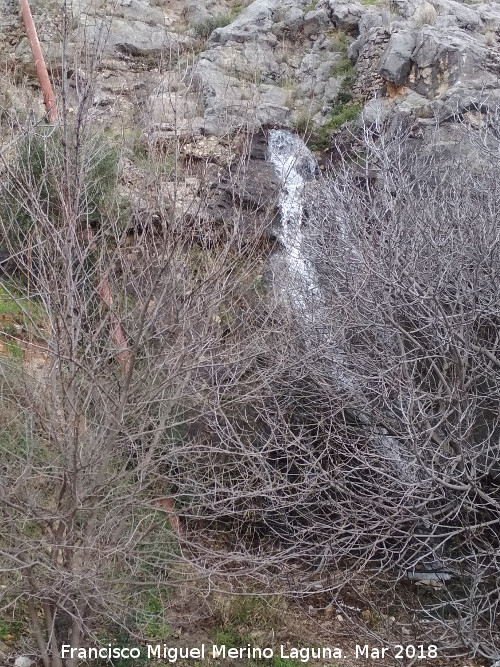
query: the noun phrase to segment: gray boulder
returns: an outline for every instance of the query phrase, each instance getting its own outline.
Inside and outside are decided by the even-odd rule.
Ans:
[[[94,47],[98,53],[124,53],[134,56],[142,56],[160,53],[165,49],[176,48],[179,44],[179,38],[175,33],[171,33],[161,26],[151,26],[141,21],[127,20],[111,17],[101,18],[85,17],[78,31],[78,37]]]
[[[15,659],[14,663],[14,667],[31,667],[35,665],[35,661],[30,658],[26,656],[19,656]]]
[[[272,167],[267,161],[251,160],[244,166],[235,183],[222,183],[220,187],[223,189],[228,188],[239,200],[245,207],[251,210],[257,210],[263,207],[274,206],[278,194],[280,190],[281,184]]]
[[[384,79],[393,83],[399,86],[406,82],[412,66],[412,56],[416,43],[416,35],[414,31],[402,31],[392,35],[380,62],[379,73]]]
[[[302,29],[304,33],[304,36],[308,37],[312,35],[318,35],[321,31],[325,31],[331,23],[326,10],[324,7],[320,9],[315,9],[306,13],[304,16]]]
[[[139,21],[154,27],[158,27],[164,25],[165,21],[165,17],[163,13],[160,9],[153,7],[145,0],[119,0],[112,8],[109,14],[128,21]]]
[[[211,19],[212,17],[206,6],[205,0],[186,0],[184,11],[184,15],[188,23],[191,25],[201,24]]]
[[[433,4],[438,14],[438,26],[441,17],[447,17],[452,19],[451,24],[466,30],[477,30],[481,25],[482,21],[479,13],[475,8],[469,7],[460,2],[453,0],[433,0]]]
[[[204,133],[220,135],[246,128],[254,131],[261,127],[271,126],[288,127],[307,104],[307,111],[311,116],[327,105],[330,109],[337,85],[327,85],[332,76],[332,68],[340,56],[321,32],[331,28],[331,22],[325,8],[306,13],[307,0],[255,0],[229,25],[214,31],[209,40],[207,50],[201,54],[192,71],[193,82],[201,93],[204,107]],[[311,34],[315,39],[308,39]]]
[[[459,81],[473,80],[475,84],[481,78],[481,85],[485,84],[492,77],[485,71],[488,58],[488,48],[468,33],[457,28],[451,28],[444,32],[437,27],[427,26],[418,33],[412,57],[415,64],[411,79],[412,87],[419,93],[430,98],[435,98]]]
[[[361,18],[367,10],[363,5],[352,2],[342,2],[338,0],[320,0],[317,6],[317,10],[325,9],[328,16],[331,22],[335,28],[342,30],[348,33],[357,35],[359,31],[359,22]]]
[[[208,46],[223,45],[230,41],[239,43],[255,41],[270,31],[273,25],[273,15],[277,4],[276,0],[256,0],[241,12],[241,13],[232,23],[225,27],[216,29],[212,34],[209,41]]]
[[[254,131],[263,126],[271,125],[290,126],[290,110],[286,105],[288,93],[285,89],[266,84],[260,84],[254,81],[243,81],[234,76],[228,74],[217,64],[203,58],[193,69],[192,75],[194,84],[201,94],[205,109],[204,114],[204,133],[218,136],[244,129]]]
[[[281,22],[283,25],[283,29],[291,33],[297,33],[301,31],[304,25],[305,13],[299,7],[295,6],[288,9],[288,11],[283,12],[282,20]]]

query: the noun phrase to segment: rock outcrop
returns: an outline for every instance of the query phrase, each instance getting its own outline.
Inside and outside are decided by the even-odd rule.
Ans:
[[[346,119],[352,120],[362,105],[361,120],[374,124],[408,123],[414,136],[424,138],[438,124],[446,145],[460,134],[456,120],[479,124],[500,102],[500,4],[491,2],[471,4],[452,0],[380,0],[374,3],[337,0],[255,0],[242,7],[233,0],[172,0],[154,3],[147,0],[73,0],[71,19],[66,40],[79,84],[70,75],[69,84],[76,97],[87,74],[87,52],[95,52],[91,102],[95,117],[104,124],[139,122],[147,143],[160,146],[181,140],[185,159],[210,161],[224,167],[231,163],[233,152],[224,144],[225,138],[266,128],[298,128],[309,133],[334,131]],[[62,27],[59,0],[31,0],[43,47],[55,73],[60,61]],[[1,0],[0,35],[17,70],[30,64],[29,47],[21,29],[16,5],[10,0]],[[23,100],[27,90],[15,92],[10,81],[1,87],[0,100]]]
[[[252,131],[262,126],[291,127],[301,113],[312,116],[320,114],[316,121],[321,124],[321,115],[327,114],[339,90],[341,77],[335,75],[335,66],[344,56],[325,34],[334,28],[325,6],[311,10],[307,0],[257,0],[251,4],[228,26],[214,30],[204,51],[193,68],[193,83],[201,91],[204,106],[203,129],[207,134],[221,135],[243,129]]]

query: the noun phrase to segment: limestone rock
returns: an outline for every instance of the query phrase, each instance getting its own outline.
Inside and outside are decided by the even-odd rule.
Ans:
[[[163,50],[173,48],[179,43],[178,37],[161,26],[151,26],[141,21],[127,20],[114,17],[98,18],[86,17],[78,33],[79,38],[94,46],[98,53],[108,52],[123,53],[135,56],[141,56],[161,53]]]
[[[359,30],[358,26],[360,19],[367,10],[363,5],[352,2],[344,2],[337,0],[320,0],[316,9],[325,9],[328,16],[334,27],[349,33],[358,35]]]
[[[291,33],[299,33],[302,29],[304,25],[305,13],[298,7],[291,7],[288,11],[284,12],[283,21],[283,29]]]
[[[193,120],[202,114],[199,96],[194,92],[186,88],[180,90],[172,91],[157,92],[150,97],[148,108],[148,120],[152,129],[170,130],[178,135],[189,134]]]
[[[213,136],[209,137],[200,136],[192,137],[192,141],[183,145],[181,151],[184,156],[212,162],[223,166],[228,165],[234,161],[238,154],[232,147],[219,140],[218,138]]]
[[[206,6],[205,0],[186,0],[184,11],[184,15],[188,23],[191,25],[201,24],[211,19],[212,17]]]
[[[304,15],[302,29],[306,38],[312,35],[316,35],[328,28],[330,21],[328,14],[325,7],[309,11]]]
[[[271,165],[267,162],[254,160],[250,160],[247,165],[244,166],[233,187],[234,194],[237,196],[241,203],[252,210],[256,210],[264,206],[269,206],[270,202],[274,207],[280,188],[280,183]]]
[[[276,0],[257,0],[244,9],[241,13],[232,23],[225,27],[216,29],[212,34],[209,41],[209,47],[217,45],[221,45],[231,41],[240,43],[245,42],[249,43],[253,40],[257,40],[271,30],[273,23],[273,13],[277,4]]]
[[[413,58],[415,65],[415,70],[412,76],[412,87],[419,93],[432,99],[439,95],[459,81],[482,78],[482,85],[489,78],[485,67],[487,60],[488,48],[463,30],[455,28],[450,29],[445,32],[436,27],[427,26],[417,34]]]
[[[193,70],[193,82],[201,93],[205,109],[204,115],[205,133],[218,136],[237,131],[244,128],[253,131],[260,127],[269,125],[288,126],[290,122],[290,110],[286,105],[288,93],[285,89],[265,84],[259,84],[257,80],[243,81],[235,76],[229,74],[219,65],[202,58]]]
[[[14,663],[14,667],[31,667],[35,665],[35,661],[25,656],[19,656],[15,659]]]
[[[412,64],[412,56],[416,43],[416,34],[412,31],[403,31],[392,34],[380,62],[379,73],[385,79],[397,85],[403,85],[406,81],[410,72]]]
[[[160,27],[165,24],[165,17],[163,13],[160,9],[151,6],[147,0],[118,0],[117,4],[112,5],[111,9],[106,12],[126,21],[138,21],[154,27],[155,26]]]

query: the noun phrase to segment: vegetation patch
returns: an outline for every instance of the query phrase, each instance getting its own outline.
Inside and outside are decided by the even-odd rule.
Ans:
[[[39,334],[44,320],[44,312],[40,305],[34,301],[22,296],[19,290],[14,284],[4,283],[0,287],[0,352],[16,359],[22,359],[23,353],[22,340],[30,334],[35,335]]]
[[[225,27],[231,23],[241,11],[241,7],[230,12],[225,12],[212,17],[206,20],[194,23],[191,27],[199,39],[207,40],[215,29],[221,28]]]
[[[332,69],[332,76],[342,76],[341,87],[329,118],[325,124],[319,127],[314,125],[312,119],[305,113],[301,114],[295,124],[295,129],[300,135],[309,136],[309,143],[312,150],[323,150],[329,146],[332,133],[347,123],[356,121],[363,106],[354,101],[352,91],[356,76],[356,70],[350,59],[346,56],[338,61]]]
[[[330,42],[332,49],[341,53],[347,53],[349,42],[347,34],[343,31],[339,30],[331,37]]]
[[[336,62],[332,68],[332,76],[341,76],[351,74],[354,68],[352,61],[347,56],[343,56],[339,61]]]

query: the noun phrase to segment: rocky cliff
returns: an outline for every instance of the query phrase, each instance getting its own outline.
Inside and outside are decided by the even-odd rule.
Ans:
[[[66,46],[71,85],[76,96],[76,78],[94,77],[91,105],[97,121],[138,127],[149,138],[159,141],[176,136],[186,140],[186,154],[223,161],[229,152],[220,145],[237,132],[269,127],[294,127],[327,140],[345,121],[355,121],[362,106],[364,119],[373,122],[403,116],[413,123],[415,136],[424,136],[427,128],[437,124],[445,127],[444,139],[451,142],[450,123],[466,116],[477,126],[484,114],[498,105],[500,5],[495,3],[405,0],[346,2],[339,0],[257,0],[238,5],[232,0],[119,0],[113,4],[104,0],[73,1],[68,22],[63,23],[60,3],[33,0],[33,9],[44,48],[57,84],[60,71],[62,46]],[[21,27],[16,2],[2,0],[0,34],[4,62],[15,77],[3,77],[0,90],[3,116],[14,108],[27,108],[27,92],[35,93],[28,44]],[[202,137],[218,137],[217,141],[206,142]]]

